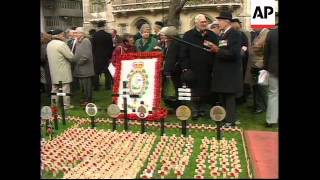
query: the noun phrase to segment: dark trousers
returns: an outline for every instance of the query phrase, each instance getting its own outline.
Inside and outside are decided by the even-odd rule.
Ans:
[[[93,91],[92,86],[92,78],[90,77],[85,77],[83,78],[79,78],[79,81],[80,85],[84,92],[85,100],[87,102],[92,102],[92,96],[93,92],[91,91]]]
[[[210,96],[211,95],[207,95],[205,96],[194,96],[192,97],[192,101],[187,101],[187,105],[191,108],[192,112],[192,116],[195,117],[200,116],[205,117],[209,117],[210,113],[210,108],[211,102],[209,102]]]
[[[180,75],[181,77],[181,72],[180,68],[175,68],[175,70],[171,75],[171,79],[174,85],[175,90],[176,94],[176,97],[173,99],[167,99],[165,96],[165,94],[161,95],[164,97],[164,103],[165,103],[167,107],[175,109],[179,107],[181,104],[181,103],[178,99],[178,88],[181,88],[182,86],[181,80]],[[165,89],[166,82],[166,78],[167,77],[163,76],[163,82],[162,84]]]
[[[267,96],[266,87],[262,86],[258,84],[254,85],[253,86],[253,105],[256,110],[261,110],[265,111],[267,106]]]
[[[247,100],[248,95],[249,97],[250,91],[250,85],[245,83],[244,83],[246,71],[247,66],[248,62],[248,57],[246,54],[241,56],[242,58],[242,66],[243,82],[243,93],[240,97],[236,98],[236,103],[238,104],[242,104],[246,102]]]
[[[79,78],[77,77],[73,77],[73,82],[71,84],[72,91],[74,92],[80,89],[81,86],[80,85]]]
[[[236,121],[236,104],[235,100],[236,98],[236,94],[232,93],[219,93],[219,98],[221,105],[225,108],[226,112],[226,115],[225,122],[230,123],[235,123]]]
[[[251,69],[252,79],[254,83],[252,87],[253,97],[253,105],[255,110],[261,110],[265,111],[267,106],[267,91],[266,87],[262,86],[258,84],[257,85],[258,80],[259,72],[261,69],[261,68],[252,67]]]
[[[105,72],[100,72],[102,73],[96,74],[95,77],[94,75],[92,79],[93,79],[94,88],[95,90],[99,90],[101,85],[100,84],[100,77],[103,73],[105,77],[105,89],[107,90],[111,90],[113,85],[113,78],[107,69]]]

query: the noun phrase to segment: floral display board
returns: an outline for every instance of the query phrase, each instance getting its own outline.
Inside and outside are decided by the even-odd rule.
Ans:
[[[162,76],[163,54],[160,52],[139,52],[137,53],[128,53],[120,56],[120,57],[117,61],[114,82],[113,92],[120,95],[113,98],[114,103],[118,105],[121,110],[124,110],[124,102],[123,97],[126,96],[127,98],[127,105],[128,119],[138,119],[137,112],[138,112],[138,108],[141,104],[145,105],[148,115],[145,120],[159,120],[167,116],[167,109],[160,107],[161,102],[162,82]],[[139,97],[130,97],[127,95],[139,95]],[[118,116],[118,118],[124,118],[123,113]],[[123,82],[126,82],[128,88],[125,88]],[[127,91],[126,95],[122,94]]]

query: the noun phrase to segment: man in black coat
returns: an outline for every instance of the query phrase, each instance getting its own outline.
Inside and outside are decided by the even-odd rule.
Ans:
[[[163,51],[164,55],[164,71],[163,69],[165,80],[164,78],[164,82],[168,82],[168,81],[172,80],[175,90],[176,94],[178,94],[178,88],[182,88],[181,79],[181,68],[179,63],[180,47],[180,43],[176,41],[172,38],[170,36],[172,36],[178,39],[178,35],[177,30],[174,26],[170,26],[168,27],[163,27],[159,33],[159,35],[163,35],[165,40],[164,43]],[[166,103],[167,107],[171,107],[175,110],[180,104],[176,97],[174,97],[171,99],[168,97],[164,99],[165,104]],[[167,30],[172,32],[169,35],[169,37],[164,35]],[[168,83],[164,83],[164,86],[168,85]],[[166,88],[168,87],[163,87]]]
[[[111,57],[112,57],[113,43],[111,34],[108,33],[104,30],[105,24],[104,20],[99,22],[98,23],[98,31],[93,35],[92,40],[92,49],[94,64],[95,75],[94,80],[94,88],[95,90],[99,90],[100,82],[99,84],[100,78],[99,78],[102,73],[104,73],[105,77],[105,89],[109,91],[112,87],[112,79],[113,79],[108,69]]]
[[[195,120],[209,112],[210,98],[211,93],[210,88],[212,66],[215,56],[214,54],[191,46],[186,44],[181,45],[180,56],[181,66],[183,73],[191,71],[194,76],[195,81],[194,79],[193,83],[188,85],[191,88],[192,92],[193,99],[190,104],[192,111],[192,119]],[[183,37],[183,40],[197,45],[203,47],[207,46],[209,44],[218,44],[218,38],[216,34],[211,31],[206,29],[208,24],[206,17],[202,14],[200,14],[195,17],[195,28],[192,29],[186,32]]]
[[[278,97],[279,93],[278,82],[278,64],[279,60],[278,47],[278,28],[271,30],[268,34],[266,38],[266,42],[264,52],[264,65],[265,69],[269,72],[268,91],[268,102],[266,116],[266,127],[271,127],[275,124],[278,123]]]
[[[236,116],[236,109],[235,98],[242,95],[243,87],[243,83],[242,65],[240,52],[241,48],[241,36],[239,31],[235,30],[231,27],[232,14],[223,10],[217,18],[219,22],[219,27],[223,30],[220,38],[219,45],[217,46],[213,44],[211,47],[212,52],[216,54],[216,58],[213,63],[212,80],[212,85],[211,90],[219,94],[220,103],[224,106],[226,110],[226,114],[225,125],[227,127],[231,126],[235,126]]]

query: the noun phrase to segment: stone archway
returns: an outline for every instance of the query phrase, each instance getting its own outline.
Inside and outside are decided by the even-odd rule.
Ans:
[[[144,17],[140,17],[136,18],[131,24],[131,28],[133,32],[134,30],[134,34],[135,33],[139,31],[141,26],[142,26],[142,24],[146,23],[150,25],[150,26],[152,25],[149,20]]]

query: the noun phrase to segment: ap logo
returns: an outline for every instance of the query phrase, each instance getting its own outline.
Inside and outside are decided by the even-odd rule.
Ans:
[[[256,28],[273,28],[275,25],[275,0],[251,0],[251,27],[255,29]]]

